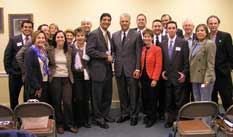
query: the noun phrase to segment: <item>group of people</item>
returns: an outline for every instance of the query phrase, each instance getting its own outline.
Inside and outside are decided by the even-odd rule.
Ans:
[[[57,129],[58,133],[64,133],[64,129],[77,133],[77,127],[84,127],[91,128],[89,117],[89,99],[90,101],[93,119],[93,123],[105,129],[109,128],[108,122],[115,122],[120,123],[130,120],[130,125],[133,126],[137,125],[139,112],[142,111],[145,115],[143,119],[146,128],[153,126],[157,119],[165,120],[165,127],[169,128],[175,120],[179,109],[186,103],[190,101],[213,101],[218,102],[217,92],[219,92],[222,100],[225,111],[232,103],[232,95],[233,89],[231,75],[231,71],[233,67],[233,52],[232,39],[229,33],[218,30],[220,19],[214,15],[208,17],[206,24],[199,24],[193,33],[195,27],[191,19],[185,20],[182,25],[184,32],[177,27],[177,23],[167,14],[162,15],[161,19],[155,19],[152,23],[151,29],[146,27],[147,19],[144,14],[139,14],[136,19],[137,27],[132,29],[130,28],[131,16],[126,13],[121,14],[119,21],[121,29],[111,35],[108,29],[111,24],[112,16],[108,13],[103,13],[100,17],[100,24],[98,28],[92,31],[91,30],[92,25],[90,19],[86,18],[81,21],[81,26],[73,30],[68,30],[64,31],[60,30],[56,24],[49,25],[45,24],[40,25],[37,31],[33,32],[33,23],[27,20],[23,21],[21,27],[22,34],[14,37],[10,39],[5,51],[4,58],[4,63],[5,69],[9,76],[10,103],[12,110],[18,103],[18,98],[21,87],[24,85],[24,101],[31,98],[50,103],[55,109]],[[109,115],[112,99],[112,76],[115,75],[119,97],[121,115],[116,120]]]

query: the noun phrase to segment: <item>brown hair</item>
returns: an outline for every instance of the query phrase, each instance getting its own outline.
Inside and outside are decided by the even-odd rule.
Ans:
[[[46,36],[44,32],[40,30],[38,30],[32,33],[32,44],[34,44],[36,40],[36,38],[41,32],[45,37],[46,40]]]
[[[153,39],[154,34],[152,30],[151,29],[147,29],[143,31],[143,37],[145,34],[149,34]]]

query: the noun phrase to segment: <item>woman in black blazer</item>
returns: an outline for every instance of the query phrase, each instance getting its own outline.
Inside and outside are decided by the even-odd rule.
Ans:
[[[45,49],[46,40],[44,32],[40,31],[37,31],[33,33],[32,38],[32,44],[27,51],[25,57],[25,83],[27,90],[25,91],[29,92],[29,98],[38,99],[39,101],[48,102],[48,57],[47,52]]]

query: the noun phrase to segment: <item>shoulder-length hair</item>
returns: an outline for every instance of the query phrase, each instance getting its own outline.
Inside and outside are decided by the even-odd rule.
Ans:
[[[67,39],[65,34],[62,30],[58,30],[53,37],[53,40],[52,38],[54,48],[58,47],[57,46],[56,37],[58,33],[62,33],[64,36],[65,40],[63,48],[65,54],[68,50],[68,48]]]

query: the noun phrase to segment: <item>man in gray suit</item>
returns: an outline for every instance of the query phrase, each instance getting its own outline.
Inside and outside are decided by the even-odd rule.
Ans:
[[[111,23],[111,15],[108,13],[103,13],[100,18],[100,27],[90,33],[88,37],[87,42],[86,52],[88,56],[90,56],[91,59],[89,63],[90,74],[92,82],[92,95],[94,119],[97,125],[98,125],[102,128],[106,128],[105,129],[109,128],[108,124],[105,122],[114,122],[114,118],[113,120],[109,115],[110,107],[111,107],[112,95],[112,69],[111,64],[113,59],[111,54],[112,46],[110,38],[110,32],[107,30]]]
[[[141,35],[135,31],[129,28],[130,24],[130,15],[126,13],[125,13],[120,16],[120,20],[121,30],[114,33],[112,38],[113,48],[114,61],[115,71],[117,83],[120,102],[121,111],[121,115],[119,119],[116,121],[119,123],[123,122],[129,119],[130,117],[131,121],[130,125],[134,126],[137,125],[138,111],[138,93],[139,95],[138,81],[140,73],[140,62],[141,50],[142,44]]]
[[[184,90],[184,83],[189,70],[189,53],[188,42],[180,38],[176,35],[177,30],[177,26],[176,22],[172,21],[171,21],[167,23],[168,38],[169,39],[167,39],[161,43],[161,45],[163,56],[163,68],[162,77],[165,81],[166,95],[166,120],[165,127],[168,128],[172,126],[172,124],[176,119],[177,114],[180,107],[186,103],[187,99],[187,95],[185,91]]]

